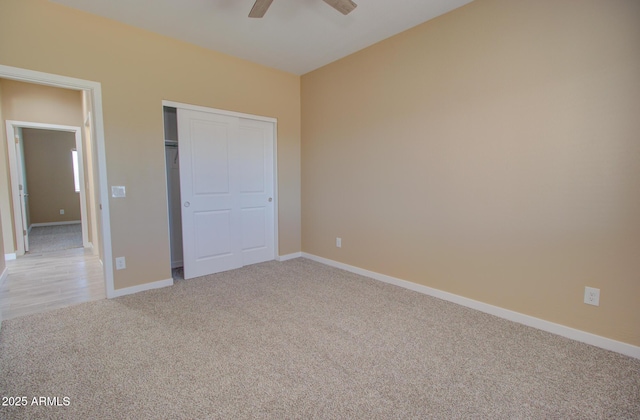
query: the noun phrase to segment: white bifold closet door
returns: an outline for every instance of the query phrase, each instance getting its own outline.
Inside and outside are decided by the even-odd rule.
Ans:
[[[186,279],[237,268],[247,265],[275,259],[274,232],[274,158],[273,153],[274,123],[206,112],[177,108],[178,126],[180,177],[184,263],[184,274]]]

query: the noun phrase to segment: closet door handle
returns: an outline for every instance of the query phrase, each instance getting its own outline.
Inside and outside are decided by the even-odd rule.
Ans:
[[[184,204],[184,207],[189,207],[190,206],[190,202],[188,201],[187,200]]]

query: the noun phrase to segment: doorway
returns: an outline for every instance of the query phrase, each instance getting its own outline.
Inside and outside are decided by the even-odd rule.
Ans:
[[[83,153],[83,143],[80,127],[6,120],[7,139],[16,139],[8,144],[8,148],[17,256],[21,256],[30,250],[29,237],[33,228],[38,232],[46,233],[59,232],[69,237],[76,230],[76,226],[62,226],[69,225],[79,225],[81,236],[81,247],[90,247],[87,202]],[[59,251],[64,244],[50,245]],[[59,226],[55,229],[42,229],[40,228]]]
[[[92,269],[92,273],[100,272],[101,284],[100,289],[104,291],[103,295],[109,298],[117,296],[114,289],[109,212],[108,189],[106,181],[106,163],[102,109],[102,99],[100,83],[57,75],[0,65],[0,78],[32,84],[48,86],[82,92],[83,102],[87,107],[87,119],[82,130],[90,131],[92,136],[91,140],[92,150],[86,150],[93,158],[93,169],[89,172],[92,176],[90,193],[95,199],[95,208],[91,210],[97,214],[97,222],[91,227],[97,234],[92,235],[95,243],[94,249],[99,250],[99,255],[87,254],[85,250],[80,250],[84,259],[94,256],[98,262],[97,269]],[[83,232],[83,245],[88,242],[88,232]],[[72,261],[74,257],[65,257],[65,261]],[[78,127],[74,127],[71,131],[75,133]],[[10,154],[12,147],[8,147]]]
[[[7,143],[14,210],[15,242],[17,246],[17,259],[7,262],[8,276],[6,282],[0,289],[0,310],[4,319],[61,308],[74,304],[103,299],[106,295],[104,276],[98,255],[92,252],[92,241],[98,241],[98,237],[88,237],[89,223],[85,187],[85,177],[83,153],[83,144],[80,127],[6,120],[7,139],[15,139]]]
[[[73,132],[27,128],[22,128],[22,133],[20,150],[23,162],[23,179],[24,203],[28,238],[25,242],[25,251],[32,255],[75,248],[91,247],[94,239],[86,236],[88,220],[81,215],[87,213],[80,193],[82,173],[80,166],[82,162],[78,158],[79,152]],[[86,234],[83,242],[83,230]]]

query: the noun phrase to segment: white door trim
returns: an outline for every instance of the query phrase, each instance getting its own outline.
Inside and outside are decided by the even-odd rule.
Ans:
[[[274,216],[274,253],[276,260],[279,255],[279,240],[278,221],[279,217],[278,204],[279,203],[278,182],[277,137],[277,119],[272,117],[268,117],[225,110],[177,102],[165,100],[162,100],[162,107],[166,107],[179,108],[188,110],[205,112],[248,119],[273,123],[273,172]],[[164,148],[164,141],[158,143]],[[167,221],[168,219],[168,204],[167,207]]]
[[[81,127],[52,124],[7,120],[6,122],[7,142],[11,139],[15,138],[15,132],[17,128],[27,128],[69,132],[74,133],[77,152],[79,156],[78,163],[78,169],[80,181],[80,202],[82,234],[83,247],[89,247],[88,234],[88,225],[86,203],[86,194],[84,181],[84,169]],[[16,237],[17,254],[22,256],[25,252],[24,242],[19,240],[18,227],[23,225],[22,214],[19,207],[15,205],[21,205],[18,188],[18,169],[17,155],[14,147],[8,147],[9,157],[10,176],[11,180],[14,210],[14,218]]]
[[[99,194],[101,203],[102,223],[102,230],[101,235],[104,259],[103,265],[107,298],[115,297],[114,286],[110,223],[109,201],[106,162],[104,126],[102,103],[101,83],[36,71],[2,65],[0,65],[0,77],[26,82],[77,90],[87,91],[92,97],[94,125],[96,136],[98,163],[98,180],[100,188]]]
[[[276,118],[243,113],[232,111],[213,108],[177,102],[164,100],[162,102],[163,106],[175,108],[179,108],[187,110],[197,111],[229,116],[254,120],[270,122],[274,123],[278,122]]]

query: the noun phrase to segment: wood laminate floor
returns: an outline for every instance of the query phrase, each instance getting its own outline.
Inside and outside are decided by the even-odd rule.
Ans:
[[[28,254],[12,261],[7,261],[8,277],[0,289],[0,310],[2,314],[2,319],[9,319],[30,314],[43,312],[85,302],[106,298],[102,266],[98,256],[93,255],[92,250],[81,248],[76,248],[59,251],[33,254]]]

